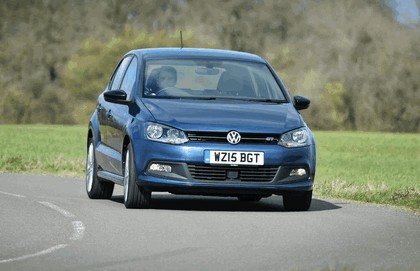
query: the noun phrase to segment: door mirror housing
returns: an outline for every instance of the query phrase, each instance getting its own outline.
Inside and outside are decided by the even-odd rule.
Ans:
[[[310,104],[310,100],[308,98],[301,96],[294,96],[294,106],[296,109],[297,110],[303,110],[308,108]]]
[[[111,90],[113,91],[108,91],[104,93],[104,97],[105,101],[112,103],[127,105],[128,105],[132,102],[125,99],[127,99],[127,95],[125,91],[121,90]]]

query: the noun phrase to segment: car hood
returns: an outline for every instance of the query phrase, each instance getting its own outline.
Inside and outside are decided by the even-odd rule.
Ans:
[[[281,133],[303,126],[304,124],[300,114],[296,111],[291,103],[283,103],[279,104],[275,103],[260,102],[215,100],[165,99],[161,99],[149,98],[142,101],[152,115],[156,122],[177,128],[186,131],[225,131],[236,130],[240,132]]]

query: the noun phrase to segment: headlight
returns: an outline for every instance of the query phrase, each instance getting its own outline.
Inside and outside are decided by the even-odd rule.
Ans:
[[[304,127],[297,129],[286,133],[281,136],[279,143],[279,145],[289,148],[297,147],[301,147],[310,145],[310,132],[308,128]]]
[[[186,137],[184,132],[174,128],[155,123],[146,123],[145,128],[145,136],[150,140],[166,143],[175,144],[180,144],[184,143],[188,141],[188,138]]]

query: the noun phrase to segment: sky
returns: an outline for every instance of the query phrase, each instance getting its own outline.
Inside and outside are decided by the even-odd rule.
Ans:
[[[418,6],[418,2],[415,0],[387,0],[388,5],[392,7],[394,11],[394,15],[397,21],[403,24],[405,24],[420,23],[420,18]]]

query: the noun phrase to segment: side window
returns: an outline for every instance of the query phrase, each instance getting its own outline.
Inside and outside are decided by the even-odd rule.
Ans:
[[[123,80],[120,88],[127,93],[127,97],[130,97],[131,92],[136,80],[137,63],[137,59],[134,57],[129,66]]]
[[[133,56],[127,56],[129,57],[124,58],[122,62],[120,64],[117,70],[114,74],[111,84],[110,90],[118,90],[120,86],[121,82],[121,80],[128,65],[132,57]]]

